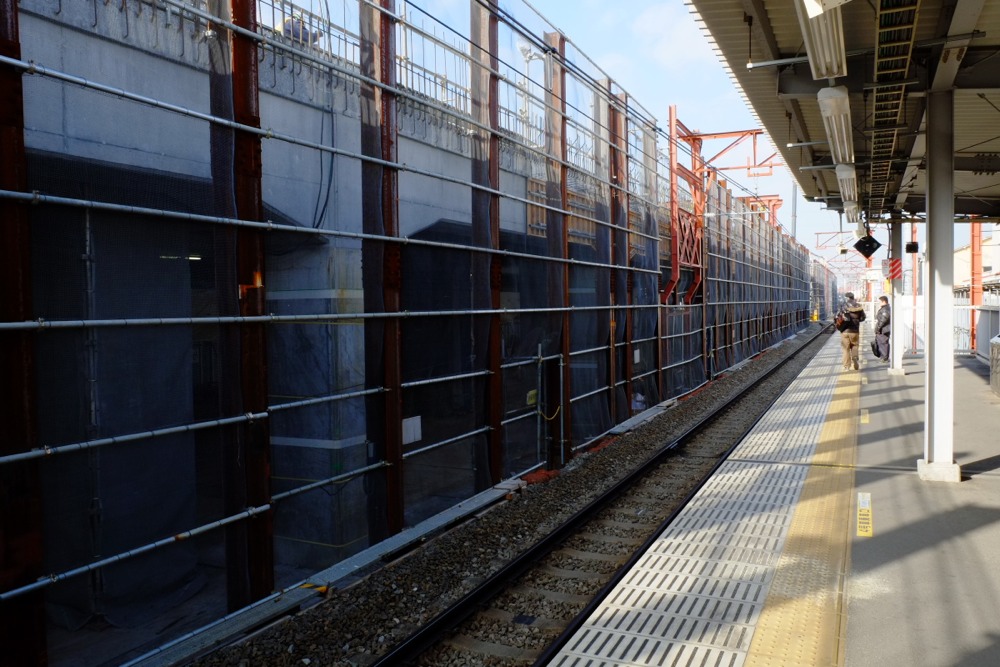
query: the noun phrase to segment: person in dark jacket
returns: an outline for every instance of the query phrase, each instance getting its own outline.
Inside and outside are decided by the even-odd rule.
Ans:
[[[890,358],[889,355],[890,335],[891,329],[890,325],[891,319],[889,302],[886,296],[879,296],[880,306],[876,314],[875,324],[874,329],[876,342],[880,360],[884,363],[889,363]]]
[[[859,349],[858,351],[860,325],[866,318],[864,307],[857,302],[852,292],[846,292],[845,301],[838,314],[844,317],[845,325],[841,332],[842,359],[843,369],[848,371],[852,366],[854,370],[859,370]]]

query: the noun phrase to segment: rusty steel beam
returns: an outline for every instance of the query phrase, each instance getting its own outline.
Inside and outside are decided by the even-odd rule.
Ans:
[[[0,592],[34,582],[43,572],[43,548],[41,486],[37,461],[0,466]],[[0,333],[0,422],[4,434],[0,441],[0,455],[10,455],[34,449],[38,443],[36,404],[34,334],[27,332]],[[13,322],[33,319],[31,268],[31,236],[27,205],[3,199],[0,203],[0,321]],[[0,644],[3,648],[3,661],[13,665],[39,666],[47,664],[46,631],[43,594],[37,591],[0,604]],[[12,67],[0,65],[0,158],[0,189],[28,191],[24,133],[22,72]],[[17,0],[0,0],[0,55],[17,60],[21,58]]]
[[[693,273],[693,282],[682,299],[683,303],[692,303],[703,280],[703,217],[706,194],[705,177],[706,164],[701,154],[702,138],[689,130],[677,119],[676,106],[672,105],[669,111],[671,225],[671,277],[661,298],[661,303],[667,303],[671,294],[679,281],[681,268],[689,268]],[[690,187],[695,209],[692,213],[680,211],[678,200],[680,178],[686,180]],[[692,166],[688,168],[678,163],[678,148],[680,140],[690,144],[692,151]]]
[[[244,220],[262,221],[266,219],[263,206],[261,140],[259,134],[237,130],[234,137],[234,195],[237,217]],[[255,413],[266,412],[268,406],[266,329],[263,323],[242,323],[240,327],[240,378],[243,411]],[[237,232],[237,283],[239,287],[239,309],[241,316],[254,317],[266,314],[264,272],[264,231],[241,227]],[[234,120],[241,125],[260,128],[258,58],[256,42],[238,32],[232,35],[232,83]],[[271,502],[270,467],[271,458],[268,421],[256,420],[244,426],[242,446],[245,470],[246,501],[249,506],[261,506]],[[269,511],[250,520],[247,526],[247,571],[250,601],[256,601],[270,594],[274,587],[273,536],[273,512]],[[252,0],[231,0],[233,24],[255,33],[257,29],[256,3]]]
[[[669,302],[670,298],[680,279],[680,213],[678,196],[679,192],[678,167],[678,122],[675,104],[669,107],[668,143],[669,175],[670,227],[671,232],[670,247],[670,276],[661,294],[661,303],[665,304]]]
[[[389,461],[399,461],[389,471],[390,483],[388,487],[389,529],[394,533],[403,530],[403,503],[404,481],[402,461],[402,416],[401,321],[396,317],[386,322],[384,352],[386,375],[385,387],[389,390],[386,413],[386,442]],[[379,91],[379,96],[382,160],[391,164],[397,163],[397,99],[393,91],[396,87],[395,0],[381,0],[381,7],[387,11],[380,13],[379,28],[379,80],[387,86]],[[384,233],[388,236],[399,237],[398,192],[398,168],[385,166],[382,170],[382,205]],[[395,243],[387,247],[384,287],[384,297],[386,312],[399,312],[401,305],[401,246]]]
[[[211,179],[216,214],[236,218],[235,197],[235,134],[233,129],[217,124],[209,124],[209,139]],[[232,48],[230,31],[221,29],[211,31],[212,37],[205,40],[208,52],[210,113],[215,117],[233,119]],[[248,567],[248,523],[239,522],[227,526],[224,531],[227,609],[233,612],[251,603]],[[238,513],[247,507],[246,480],[241,438],[237,429],[224,429],[220,435],[220,456],[222,464],[223,513],[227,515]],[[235,380],[219,383],[219,413],[229,415],[242,414],[243,408],[238,378],[241,374],[240,327],[226,327],[220,334],[220,376]],[[236,276],[235,246],[236,230],[215,230],[217,276]],[[238,284],[221,284],[217,296],[220,312],[227,312],[235,298],[239,306]],[[226,16],[229,12],[229,0],[213,0],[208,9],[215,16]]]
[[[473,114],[476,121],[490,128],[489,132],[480,130],[475,139],[471,167],[471,183],[490,190],[471,189],[473,242],[477,247],[500,248],[500,160],[498,51],[499,47],[499,22],[496,5],[488,2],[471,4],[472,78],[470,90]],[[492,485],[501,481],[503,476],[503,430],[502,421],[504,406],[502,364],[502,331],[501,327],[502,259],[499,254],[474,253],[473,258],[474,292],[474,308],[494,310],[489,317],[486,356],[489,375],[484,398],[486,422],[490,429],[487,438],[487,456],[488,483]],[[476,345],[481,345],[477,334]]]
[[[626,113],[622,113],[619,130],[620,144],[619,148],[620,172],[620,205],[622,212],[624,247],[619,250],[621,265],[625,267],[625,284],[621,286],[624,302],[628,307],[624,312],[623,340],[625,349],[623,376],[625,380],[625,413],[630,417],[632,413],[633,379],[634,372],[633,333],[633,320],[634,314],[632,309],[634,289],[634,273],[630,270],[632,245],[631,230],[631,197],[629,188],[628,163],[627,117],[628,99],[626,93],[617,97]]]
[[[496,7],[491,4],[489,15],[488,36],[489,49],[488,108],[488,121],[490,129],[488,163],[488,181],[492,191],[489,200],[489,230],[491,247],[497,249],[501,247],[500,198],[500,123],[499,66],[499,20]],[[503,416],[502,337],[502,322],[499,312],[494,312],[490,319],[488,362],[491,373],[488,392],[488,421],[491,428],[489,452],[491,483],[498,483],[503,477],[503,437],[502,420]],[[490,257],[490,294],[492,310],[499,311],[502,307],[502,258],[498,253]]]
[[[610,149],[609,174],[611,185],[611,200],[610,215],[612,240],[611,245],[612,258],[611,307],[611,341],[610,348],[611,402],[612,416],[616,422],[627,418],[630,412],[630,399],[627,395],[625,409],[619,409],[617,397],[617,381],[619,372],[625,374],[629,366],[629,359],[620,370],[617,358],[617,343],[620,330],[623,341],[628,334],[629,310],[620,311],[615,307],[628,304],[629,278],[627,274],[629,246],[628,231],[628,197],[627,192],[628,180],[626,118],[627,98],[623,95],[609,97],[608,108]],[[626,382],[626,395],[630,385],[630,376],[624,375]]]
[[[565,58],[566,44],[565,36],[557,32],[545,33],[546,43],[551,49],[548,61],[551,65],[548,90],[548,113],[552,115],[553,141],[558,154],[559,183],[558,206],[563,211],[569,210],[568,177],[568,164],[566,78]],[[556,463],[562,464],[572,456],[572,405],[569,397],[571,390],[571,331],[570,294],[571,268],[567,262],[561,265],[562,279],[561,305],[564,309],[561,320],[560,353],[562,358],[561,379],[562,392],[559,398],[561,410],[560,422],[561,426],[558,450],[559,461],[550,461],[550,465]],[[568,215],[561,213],[560,257],[568,259],[570,255],[569,246],[570,219]]]
[[[684,297],[685,303],[692,304],[699,289],[702,285],[704,269],[702,260],[704,256],[703,237],[704,214],[707,195],[706,188],[706,163],[702,154],[703,139],[692,133],[685,132],[682,136],[691,146],[692,171],[697,177],[690,183],[694,210],[694,218],[692,231],[691,246],[694,251],[690,265],[693,272],[693,280]]]
[[[370,403],[369,436],[388,465],[384,478],[385,517],[373,517],[372,539],[381,539],[379,521],[384,519],[387,534],[399,533],[404,527],[404,493],[402,421],[401,321],[397,318],[390,318],[381,324],[366,324],[366,368],[368,384],[385,388],[381,405]],[[360,13],[361,74],[382,84],[374,85],[363,81],[361,85],[362,154],[393,165],[397,160],[397,117],[394,25],[395,0],[380,0],[379,6],[365,6]],[[366,312],[398,313],[401,305],[402,258],[400,244],[365,240],[362,245]],[[364,232],[377,235],[398,236],[398,168],[366,161],[362,166],[362,209]]]
[[[568,251],[566,231],[568,220],[564,213],[566,202],[566,179],[564,134],[565,128],[565,117],[562,111],[563,98],[561,87],[564,83],[564,74],[562,64],[550,53],[545,58],[544,84],[546,100],[545,119],[546,193],[545,202],[549,208],[545,212],[545,230],[547,258],[565,257]],[[547,291],[546,306],[550,308],[562,307],[567,298],[565,279],[567,267],[563,263],[545,262]],[[558,374],[554,372],[551,362],[545,361],[543,365],[537,405],[543,414],[556,414],[556,410],[549,406],[562,398],[556,398],[560,382]],[[560,445],[552,435],[552,424],[546,419],[544,425],[547,446],[545,447],[547,467],[558,468],[563,460],[559,449]],[[543,39],[550,40],[550,35],[546,32]],[[563,320],[561,316],[558,323],[561,328]],[[554,326],[550,319],[545,325]]]

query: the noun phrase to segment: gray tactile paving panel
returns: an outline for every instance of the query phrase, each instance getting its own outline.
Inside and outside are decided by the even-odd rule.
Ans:
[[[841,351],[833,338],[734,451],[730,460],[723,464],[577,632],[549,664],[568,667],[727,665],[737,667],[744,663],[796,506],[834,390],[830,369]]]

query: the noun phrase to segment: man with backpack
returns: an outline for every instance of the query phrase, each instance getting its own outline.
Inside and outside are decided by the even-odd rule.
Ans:
[[[855,295],[848,291],[845,295],[845,301],[837,315],[838,329],[841,333],[842,360],[843,370],[859,369],[859,349],[858,351],[860,325],[866,318],[865,308],[855,300]]]

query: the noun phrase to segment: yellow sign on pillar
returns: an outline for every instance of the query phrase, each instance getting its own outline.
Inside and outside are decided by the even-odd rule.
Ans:
[[[871,537],[873,534],[873,522],[871,500],[871,494],[866,492],[858,492],[857,519],[857,537]]]

